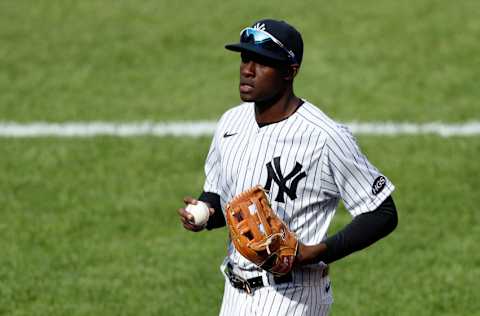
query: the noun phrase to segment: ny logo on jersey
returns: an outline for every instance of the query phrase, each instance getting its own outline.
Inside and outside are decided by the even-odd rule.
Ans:
[[[295,166],[291,172],[284,177],[280,167],[280,157],[275,157],[273,160],[273,167],[271,162],[266,164],[268,175],[267,181],[265,187],[266,190],[270,190],[272,183],[272,179],[278,185],[279,189],[278,193],[274,201],[285,203],[284,194],[286,193],[291,200],[293,200],[297,198],[296,192],[299,181],[305,177],[306,177],[306,173],[301,171],[302,167],[303,167],[300,163],[296,162]],[[293,178],[291,182],[290,187],[287,187],[287,181]]]

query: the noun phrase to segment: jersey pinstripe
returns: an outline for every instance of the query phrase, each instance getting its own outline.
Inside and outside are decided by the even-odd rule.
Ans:
[[[394,190],[393,184],[372,165],[360,150],[355,139],[346,127],[332,120],[314,105],[304,100],[303,105],[299,107],[295,113],[283,121],[259,127],[256,121],[253,103],[244,103],[226,112],[219,121],[206,159],[204,191],[216,193],[220,196],[222,209],[236,195],[258,184],[266,187],[274,211],[281,217],[302,243],[309,245],[319,243],[326,238],[327,230],[341,199],[347,210],[354,216],[376,209]],[[232,262],[236,273],[245,278],[250,278],[263,273],[256,266],[241,256],[230,243],[227,259]],[[325,266],[321,261],[318,268]],[[313,276],[305,275],[308,279]]]
[[[264,316],[292,315],[301,316],[316,316],[327,315],[330,309],[331,303],[331,289],[326,288],[326,283],[313,286],[297,286],[293,284],[288,284],[284,286],[275,288],[265,287],[256,291],[254,296],[246,293],[239,293],[237,289],[233,288],[227,280],[225,284],[224,299],[220,311],[220,316],[249,316],[253,315]]]

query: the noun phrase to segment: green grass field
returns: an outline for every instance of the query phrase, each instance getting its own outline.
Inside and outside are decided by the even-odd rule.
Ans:
[[[450,1],[263,1],[224,2],[216,1],[17,1],[0,1],[0,121],[30,122],[172,120],[217,119],[224,110],[240,102],[237,94],[238,56],[223,50],[223,44],[237,40],[239,29],[262,17],[284,18],[301,29],[306,44],[304,64],[296,85],[297,93],[318,105],[335,119],[364,121],[461,122],[480,119],[479,99],[480,3],[474,0]],[[184,195],[198,195],[203,183],[203,162],[211,139],[137,137],[125,139],[102,137],[87,139],[49,138],[27,139],[0,138],[0,315],[217,315],[224,285],[218,267],[225,253],[227,231],[223,229],[195,234],[182,229],[176,214]],[[396,137],[360,136],[359,143],[368,156],[396,185],[395,199],[399,212],[399,226],[393,234],[366,250],[331,265],[335,302],[331,315],[480,315],[478,288],[480,277],[480,222],[479,137],[400,136]],[[334,232],[351,220],[347,212],[340,207],[330,231]]]

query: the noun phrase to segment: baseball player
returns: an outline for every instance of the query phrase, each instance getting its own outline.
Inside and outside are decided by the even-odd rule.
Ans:
[[[231,242],[221,269],[225,277],[225,287],[220,315],[327,315],[332,303],[332,288],[329,276],[329,264],[368,246],[392,232],[397,224],[397,213],[391,194],[395,188],[391,181],[369,162],[346,127],[334,121],[309,101],[294,94],[293,83],[302,62],[303,42],[301,35],[295,28],[283,21],[263,19],[242,30],[239,43],[225,45],[228,50],[239,52],[241,57],[239,92],[243,103],[227,111],[219,121],[206,159],[205,170],[206,180],[199,199],[210,205],[210,216],[206,225],[193,225],[192,216],[183,207],[178,210],[183,226],[192,231],[208,230],[225,226],[225,210],[227,203],[240,193],[256,185],[262,185],[267,191],[272,208],[298,238],[299,242],[293,268],[288,274],[278,277],[266,272],[240,255]],[[327,230],[341,199],[353,219],[345,228],[328,237]],[[185,204],[196,204],[197,200],[185,197]]]

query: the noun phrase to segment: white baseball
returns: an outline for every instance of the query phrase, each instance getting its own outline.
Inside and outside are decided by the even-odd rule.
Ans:
[[[210,214],[208,206],[203,202],[198,200],[196,205],[192,204],[190,204],[186,207],[186,211],[193,215],[194,221],[192,222],[196,225],[202,226],[205,225],[208,220]]]

